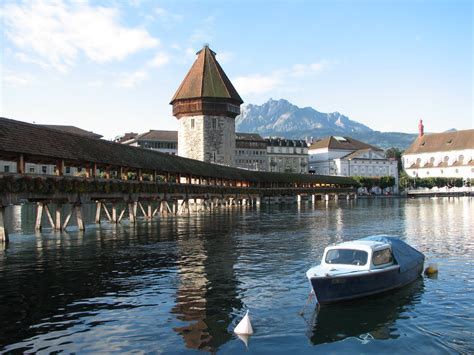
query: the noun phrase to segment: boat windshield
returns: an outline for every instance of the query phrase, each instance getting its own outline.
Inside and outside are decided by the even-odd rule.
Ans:
[[[368,254],[366,251],[353,249],[332,249],[327,252],[325,260],[326,264],[335,264],[356,265],[361,266],[367,264]]]

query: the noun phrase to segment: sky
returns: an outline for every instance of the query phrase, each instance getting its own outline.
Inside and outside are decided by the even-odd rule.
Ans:
[[[0,6],[0,116],[34,123],[72,125],[99,133],[110,139],[127,132],[145,132],[151,129],[177,129],[177,119],[172,116],[170,100],[196,58],[195,54],[206,42],[217,55],[217,59],[246,104],[262,104],[270,98],[283,98],[300,107],[310,106],[321,112],[339,112],[376,130],[416,133],[419,119],[423,119],[426,132],[439,132],[451,129],[472,129],[474,125],[473,94],[473,2],[469,0],[393,0],[205,1],[116,0],[96,1],[3,1]]]

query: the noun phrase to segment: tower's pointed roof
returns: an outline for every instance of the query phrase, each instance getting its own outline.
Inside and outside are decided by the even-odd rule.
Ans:
[[[216,53],[211,50],[207,44],[197,54],[197,58],[170,102],[172,105],[176,100],[185,99],[206,98],[229,99],[241,105],[243,101],[219,64],[215,57]]]

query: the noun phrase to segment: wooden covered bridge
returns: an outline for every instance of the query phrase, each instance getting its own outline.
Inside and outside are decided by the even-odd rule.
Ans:
[[[316,198],[336,198],[340,195],[354,196],[354,180],[345,177],[248,171],[199,161],[93,138],[5,118],[0,118],[0,161],[9,162],[16,167],[8,172],[0,172],[0,240],[7,239],[3,218],[4,209],[8,206],[23,203],[36,203],[38,207],[36,228],[41,229],[43,211],[52,228],[59,230],[66,228],[72,215],[76,215],[79,228],[84,228],[80,206],[85,203],[95,203],[97,207],[96,222],[100,223],[103,212],[111,222],[119,223],[127,209],[130,222],[135,222],[138,213],[149,219],[158,214],[173,213],[189,213],[193,204],[195,210],[206,210],[238,204],[255,204],[261,201],[285,198],[301,199],[311,195],[312,201]],[[54,166],[53,174],[32,174],[26,170],[27,164]],[[60,207],[66,204],[71,206],[70,212],[62,220]],[[68,176],[65,172],[73,168],[78,172],[75,176]],[[47,206],[55,205],[55,212]],[[118,211],[117,206],[126,206]]]

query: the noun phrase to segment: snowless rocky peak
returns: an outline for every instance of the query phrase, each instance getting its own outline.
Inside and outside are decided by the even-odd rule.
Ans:
[[[285,136],[302,134],[302,136],[307,136],[312,134],[314,130],[319,130],[316,135],[321,136],[322,131],[326,130],[332,134],[336,133],[340,134],[344,134],[352,132],[369,132],[373,130],[364,125],[352,120],[338,112],[330,113],[322,113],[310,107],[301,108],[283,99],[276,100],[270,99],[262,105],[257,105],[249,104],[242,107],[241,114],[236,119],[236,126],[238,131],[243,132],[256,132],[268,136],[274,136],[281,135]]]

